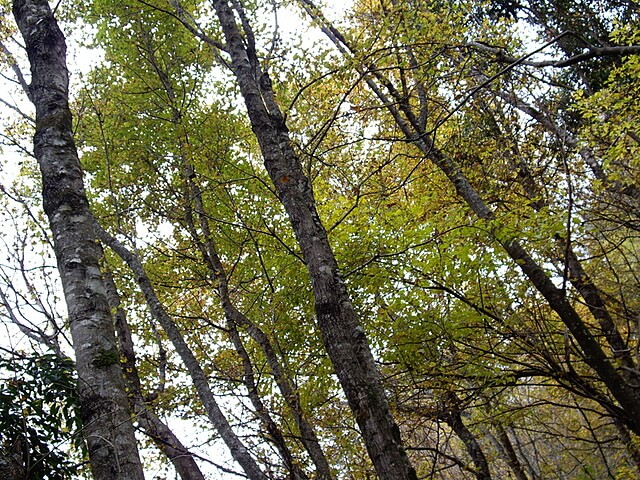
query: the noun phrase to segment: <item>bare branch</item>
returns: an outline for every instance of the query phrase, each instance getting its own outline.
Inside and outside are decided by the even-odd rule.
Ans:
[[[26,94],[30,100],[32,100],[31,96],[30,87],[25,78],[17,62],[17,61],[13,55],[2,41],[0,41],[0,52],[5,55],[7,59],[9,64],[14,72],[19,83]]]
[[[536,67],[545,67],[562,68],[570,66],[599,57],[615,56],[619,57],[640,54],[640,45],[598,47],[593,45],[587,44],[585,46],[586,51],[576,55],[563,59],[558,59],[537,61],[525,59],[533,55],[530,53],[520,57],[515,57],[508,55],[504,49],[476,41],[468,43],[467,46],[494,55],[496,61],[500,63],[522,65]],[[549,46],[551,43],[555,43],[561,36],[574,35],[570,32],[566,32],[546,43],[543,47]],[[538,53],[541,49],[536,50]]]

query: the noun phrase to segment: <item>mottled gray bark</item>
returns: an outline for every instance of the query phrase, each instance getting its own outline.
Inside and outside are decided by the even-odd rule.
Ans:
[[[156,445],[165,455],[174,466],[178,474],[182,480],[204,480],[204,476],[201,471],[193,456],[168,426],[158,416],[155,412],[152,404],[146,400],[138,373],[136,357],[131,332],[127,320],[126,313],[122,307],[119,294],[114,281],[110,274],[105,273],[106,291],[109,304],[114,314],[116,332],[121,355],[124,359],[122,363],[130,401],[131,407],[137,418],[140,428]]]
[[[6,450],[2,447],[0,447],[0,479],[5,480],[25,480],[27,477],[27,471],[21,460],[20,456]]]
[[[266,168],[289,218],[308,270],[314,296],[317,321],[328,354],[357,423],[369,455],[380,479],[416,479],[416,474],[404,450],[399,430],[392,415],[378,370],[364,332],[342,279],[324,227],[319,217],[309,179],[303,172],[300,160],[293,149],[283,115],[276,101],[268,74],[262,70],[255,48],[254,36],[239,2],[234,3],[235,15],[226,0],[215,0],[213,5],[226,41],[225,48],[231,59],[231,66],[246,106],[253,131],[259,143]],[[241,20],[241,29],[236,21],[236,13]]]
[[[99,264],[103,253],[92,228],[92,219],[83,185],[82,173],[72,133],[71,114],[68,103],[68,79],[65,38],[45,0],[15,0],[13,4],[13,13],[24,40],[31,67],[32,76],[28,94],[36,109],[36,129],[34,139],[34,151],[42,174],[44,210],[48,217],[53,236],[55,253],[68,310],[70,328],[74,346],[79,382],[80,411],[93,475],[96,480],[141,480],[143,475],[127,401],[115,339],[113,323],[105,293],[105,287]]]
[[[138,256],[133,253],[115,238],[110,235],[96,222],[94,226],[100,240],[118,255],[128,266],[134,274],[138,285],[145,298],[150,312],[166,333],[185,366],[208,418],[228,448],[233,458],[243,469],[248,478],[252,480],[267,480],[267,478],[251,455],[248,449],[234,431],[219,406],[209,384],[207,377],[194,353],[186,342],[179,329],[158,298],[145,270]]]

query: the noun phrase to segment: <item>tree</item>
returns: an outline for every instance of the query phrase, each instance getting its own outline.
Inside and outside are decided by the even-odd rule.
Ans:
[[[182,455],[195,468],[196,449],[155,431],[159,417],[187,416],[213,443],[219,434],[248,478],[330,478],[407,477],[444,478],[623,478],[640,468],[638,440],[637,294],[637,194],[635,125],[638,47],[633,28],[638,18],[630,3],[608,1],[596,7],[576,2],[482,5],[476,2],[356,2],[342,22],[333,23],[309,0],[273,6],[258,2],[101,1],[79,5],[75,14],[98,27],[93,42],[101,47],[106,60],[87,75],[75,102],[77,135],[99,238],[109,249],[106,261],[116,284],[110,286],[133,408],[150,439],[173,460]],[[283,12],[324,33],[326,40],[299,41],[279,25]],[[540,37],[524,40],[521,22],[528,22]]]
[[[44,210],[48,216],[70,319],[70,328],[75,348],[78,377],[79,400],[85,438],[95,478],[143,478],[141,466],[124,388],[112,320],[99,265],[102,254],[93,232],[88,204],[83,188],[82,173],[73,139],[71,115],[68,104],[68,79],[65,54],[65,40],[46,1],[15,1],[13,5],[14,16],[22,34],[31,66],[31,82],[27,93],[36,108],[36,124],[34,140],[34,151],[40,166],[42,177]]]

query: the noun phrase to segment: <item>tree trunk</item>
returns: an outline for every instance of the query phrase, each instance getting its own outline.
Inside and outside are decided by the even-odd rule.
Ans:
[[[459,405],[461,403],[454,392],[446,394],[443,407],[444,411],[440,416],[445,423],[449,426],[463,443],[474,464],[474,474],[478,480],[492,480],[488,463],[481,446],[476,437],[463,422]]]
[[[161,325],[185,366],[208,418],[228,448],[233,458],[243,469],[247,477],[251,480],[268,480],[267,476],[259,467],[246,446],[234,431],[220,408],[212,391],[206,375],[194,353],[186,342],[179,329],[158,298],[147,274],[138,256],[131,252],[115,238],[110,235],[96,222],[94,226],[100,239],[126,263],[135,276],[138,285],[145,298],[150,312],[154,319]]]
[[[499,442],[503,449],[506,456],[505,460],[515,474],[517,480],[528,480],[524,467],[518,457],[512,442],[506,430],[501,424],[497,423],[494,427],[497,429]]]
[[[23,480],[27,479],[27,470],[23,464],[22,459],[17,455],[0,446],[0,479],[5,480]]]
[[[115,325],[120,351],[123,358],[124,377],[127,385],[131,407],[135,413],[141,428],[165,455],[173,465],[182,480],[205,480],[203,475],[193,456],[172,431],[156,414],[151,404],[145,399],[137,367],[136,357],[132,338],[125,311],[121,307],[120,297],[112,277],[109,273],[105,273],[105,279],[109,304],[114,313]]]
[[[139,480],[144,478],[124,387],[112,319],[106,297],[104,281],[99,267],[102,251],[92,228],[92,219],[83,185],[82,172],[72,134],[71,113],[68,104],[68,74],[66,64],[66,48],[64,36],[45,0],[15,0],[13,4],[13,13],[24,40],[31,67],[32,81],[27,94],[36,107],[36,129],[34,139],[34,151],[42,174],[44,210],[48,217],[53,235],[55,252],[68,310],[70,328],[75,351],[79,383],[80,412],[93,475],[96,480]]]
[[[324,344],[360,430],[370,458],[380,479],[416,479],[416,474],[403,448],[399,430],[392,415],[375,362],[364,332],[342,279],[324,227],[317,212],[310,182],[304,173],[299,159],[293,149],[282,113],[277,105],[269,77],[261,68],[256,53],[253,33],[238,3],[234,3],[242,23],[243,35],[239,28],[234,14],[226,0],[218,0],[213,2],[226,42],[226,47],[231,59],[231,69],[235,75],[248,112],[253,131],[259,142],[265,165],[290,220],[309,273],[314,295],[317,320]]]

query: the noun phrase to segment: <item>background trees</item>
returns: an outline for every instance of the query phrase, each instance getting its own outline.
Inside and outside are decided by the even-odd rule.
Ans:
[[[131,409],[141,430],[169,459],[190,458],[191,465],[175,466],[183,479],[206,475],[212,464],[256,478],[336,478],[413,475],[423,478],[630,478],[637,474],[640,395],[638,363],[637,246],[637,8],[632,2],[553,2],[529,4],[448,2],[356,2],[333,23],[330,10],[305,0],[281,5],[245,2],[91,2],[59,8],[72,38],[75,25],[95,25],[95,34],[84,38],[105,57],[79,81],[73,104],[77,139],[100,240],[108,247],[104,265],[114,280],[110,305],[115,314]],[[221,437],[236,461],[223,465],[211,452],[220,446]],[[170,431],[179,416],[189,421],[190,432]],[[7,143],[22,144],[14,130],[6,130]],[[306,31],[288,30],[293,17]]]

